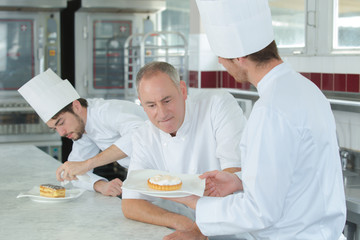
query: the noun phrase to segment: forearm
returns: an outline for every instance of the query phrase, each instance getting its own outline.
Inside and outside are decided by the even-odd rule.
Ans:
[[[182,215],[170,212],[151,203],[145,200],[137,199],[122,199],[122,208],[124,216],[130,219],[155,225],[164,226],[174,229],[179,230],[186,230],[192,227],[193,221],[190,219]]]
[[[115,145],[111,145],[110,147],[93,157],[87,160],[88,165],[88,169],[90,170],[100,166],[103,166],[107,164],[112,163],[123,158],[127,157],[127,155]]]

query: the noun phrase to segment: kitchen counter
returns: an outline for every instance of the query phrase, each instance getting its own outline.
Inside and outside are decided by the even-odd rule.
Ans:
[[[169,234],[173,231],[167,228],[138,222],[124,218],[121,208],[121,199],[117,197],[107,197],[95,192],[86,191],[78,198],[68,202],[35,202],[28,198],[16,198],[20,192],[26,192],[35,186],[46,183],[58,184],[55,174],[56,168],[62,164],[34,146],[28,145],[8,145],[6,146],[0,146],[0,159],[1,163],[0,174],[0,237],[13,240],[22,239],[33,240],[52,239],[73,239],[80,240],[103,239],[109,240],[114,239],[129,239],[133,240],[142,239],[162,239],[165,235]]]
[[[0,174],[0,224],[0,236],[15,240],[20,239],[34,240],[51,239],[72,239],[81,240],[104,239],[108,240],[115,239],[129,239],[133,240],[142,239],[161,239],[173,231],[167,228],[133,221],[125,218],[121,210],[121,199],[116,197],[107,197],[95,192],[85,191],[80,197],[69,202],[59,202],[55,203],[45,202],[35,202],[28,198],[16,198],[20,192],[26,192],[35,186],[45,183],[58,184],[54,173],[61,163],[34,146],[28,145],[10,145],[0,146],[0,159],[1,163]],[[356,224],[360,225],[360,175],[353,174],[344,178],[345,184],[346,201],[348,212],[348,220]]]

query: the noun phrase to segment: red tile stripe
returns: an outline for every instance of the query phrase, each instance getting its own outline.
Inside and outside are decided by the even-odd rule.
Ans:
[[[349,74],[327,73],[301,73],[302,75],[306,77],[313,82],[322,90],[328,91],[351,92],[356,93],[360,93],[360,74]]]
[[[302,75],[310,80],[317,86],[322,90],[327,91],[349,92],[356,93],[360,93],[360,74],[349,74],[327,73],[317,73],[301,72]],[[226,71],[201,71],[201,88],[230,88],[246,90],[250,90],[250,83],[239,83],[235,81],[233,77],[229,75]],[[189,84],[190,87],[199,87],[198,75],[198,71],[190,71],[189,78],[190,79]]]

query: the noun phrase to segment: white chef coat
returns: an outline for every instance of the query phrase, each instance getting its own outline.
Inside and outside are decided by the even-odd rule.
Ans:
[[[131,157],[131,161],[129,171],[140,169],[157,169],[174,173],[197,174],[212,170],[217,170],[234,167],[241,167],[240,160],[240,149],[237,147],[241,137],[246,121],[246,119],[241,109],[232,95],[223,90],[205,90],[195,93],[187,98],[186,102],[184,122],[179,129],[175,137],[162,131],[148,121],[146,125],[138,129],[133,135],[133,143],[134,149]],[[124,189],[122,195],[123,199],[150,199],[140,194],[129,190]]]
[[[258,84],[258,91],[260,98],[254,106],[243,135],[240,146],[242,157],[242,177],[244,188],[243,193],[233,194],[223,198],[212,198],[206,197],[199,200],[196,209],[196,222],[203,234],[207,235],[230,234],[249,232],[257,239],[272,239],[283,240],[308,239],[325,240],[338,239],[344,227],[346,210],[341,167],[340,163],[334,118],[331,111],[330,104],[318,88],[310,81],[294,71],[287,64],[283,63],[271,70]]]
[[[113,144],[129,156],[131,155],[132,150],[131,137],[134,130],[143,125],[147,117],[142,107],[132,102],[123,100],[87,99],[88,103],[87,114],[87,119],[85,129],[86,133],[78,140],[73,142],[72,150],[68,158],[68,161],[83,161],[93,157]],[[107,180],[93,173],[93,169],[87,173],[89,174],[91,180],[90,182],[80,181],[82,180],[72,181],[72,185],[94,191],[93,184],[100,179]],[[129,167],[129,157],[117,161],[118,163],[125,167]]]

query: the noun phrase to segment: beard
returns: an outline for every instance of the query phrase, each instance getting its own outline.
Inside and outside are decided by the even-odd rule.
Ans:
[[[76,119],[77,126],[74,131],[62,137],[66,137],[71,134],[72,135],[71,138],[72,140],[76,141],[82,138],[82,137],[85,132],[85,124],[84,122],[77,114],[73,113]]]

